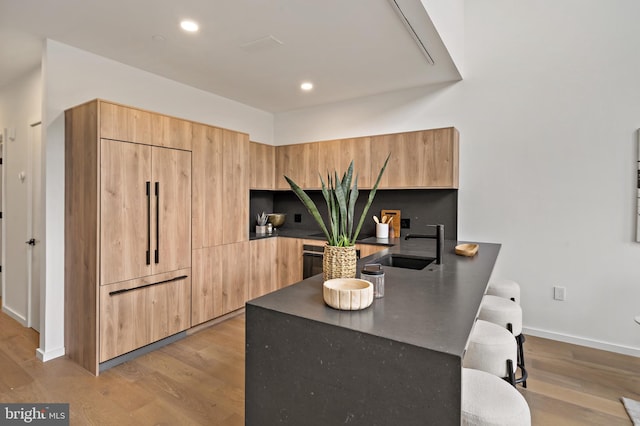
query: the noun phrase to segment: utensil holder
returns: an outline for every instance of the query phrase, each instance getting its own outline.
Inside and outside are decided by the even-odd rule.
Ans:
[[[389,237],[389,225],[386,223],[377,223],[376,226],[376,238],[381,239],[388,239]]]

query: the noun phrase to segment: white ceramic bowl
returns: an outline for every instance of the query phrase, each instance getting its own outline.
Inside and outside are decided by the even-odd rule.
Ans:
[[[323,285],[323,293],[324,301],[330,306],[336,309],[345,310],[359,310],[367,308],[372,304],[374,296],[373,293],[373,286],[371,282],[365,280],[353,278],[336,278],[325,281]]]

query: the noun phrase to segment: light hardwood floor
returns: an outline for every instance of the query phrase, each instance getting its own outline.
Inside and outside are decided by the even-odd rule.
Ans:
[[[23,327],[4,314],[0,314],[0,402],[69,402],[72,425],[242,425],[244,421],[244,315],[240,315],[191,335],[180,341],[109,370],[96,378],[64,357],[43,364],[35,358],[35,350],[38,346],[38,333]],[[623,395],[640,401],[640,359],[529,336],[525,345],[529,375],[527,390],[518,387],[530,405],[533,425],[632,425],[619,399]]]

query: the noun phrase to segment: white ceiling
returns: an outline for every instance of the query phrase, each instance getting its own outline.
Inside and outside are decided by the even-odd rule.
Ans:
[[[435,65],[429,64],[388,0],[111,0],[103,1],[81,0],[0,0],[0,88],[40,64],[42,40],[48,38],[268,111],[277,112],[355,98],[390,91],[460,79],[460,75],[437,34],[420,0],[402,0],[406,14],[435,61]],[[182,18],[191,18],[201,25],[197,34],[184,33],[178,26]],[[298,86],[307,79],[316,85],[311,92],[302,93]]]

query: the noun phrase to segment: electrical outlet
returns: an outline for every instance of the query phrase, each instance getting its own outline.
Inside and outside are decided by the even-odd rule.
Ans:
[[[294,222],[299,223],[301,222],[301,214],[296,214],[298,213],[294,214]]]
[[[566,297],[566,287],[555,286],[553,287],[554,291],[554,300],[563,301],[565,301]]]
[[[401,217],[400,224],[401,229],[409,229],[410,227],[410,219],[407,218],[403,219]]]

